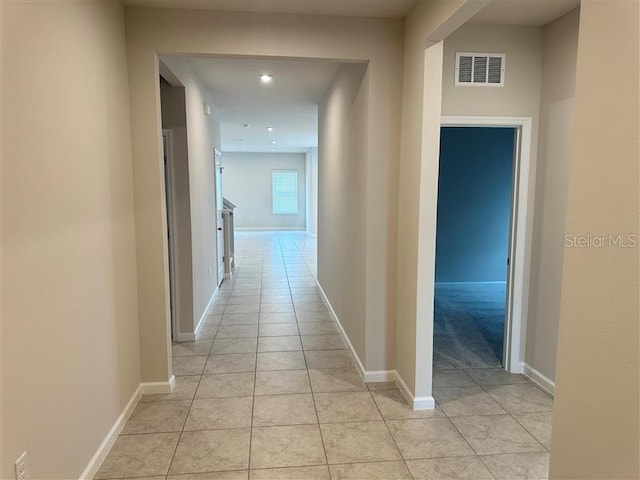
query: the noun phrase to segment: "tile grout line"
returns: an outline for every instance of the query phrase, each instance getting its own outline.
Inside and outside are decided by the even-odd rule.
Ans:
[[[191,413],[191,410],[196,399],[197,392],[200,386],[201,381],[206,369],[207,364],[213,348],[213,345],[218,334],[219,326],[221,324],[217,323],[216,332],[212,339],[211,346],[208,353],[207,358],[200,373],[198,383],[191,399],[190,405],[184,420],[177,443],[175,448],[167,471],[164,478],[168,477],[169,473],[174,462],[176,454],[184,433],[186,424]],[[222,312],[226,311],[226,300],[225,303],[225,308]]]
[[[477,383],[481,390],[485,393],[498,405],[506,412],[504,414],[472,415],[467,415],[449,416],[443,409],[443,413],[461,437],[468,445],[474,454],[494,479],[496,478],[494,474],[485,461],[483,457],[485,456],[478,453],[469,442],[459,429],[457,425],[453,422],[452,418],[473,416],[491,416],[498,415],[502,416],[507,415],[513,419],[518,425],[522,426],[527,433],[546,450],[546,449],[534,435],[514,418],[512,414],[491,396],[487,388],[478,381],[472,377],[470,378]],[[539,452],[516,452],[506,453],[507,454],[515,454],[538,453]],[[451,369],[456,370],[466,372],[462,369]],[[466,388],[464,387],[448,387],[451,388]],[[497,455],[504,455],[505,453],[498,453]],[[488,387],[493,387],[496,385],[488,385]]]
[[[178,439],[172,455],[166,475],[168,475],[173,465],[178,447],[182,440],[182,436],[185,431],[186,424],[193,406],[195,402],[197,393],[201,385],[209,359],[216,355],[228,355],[224,353],[217,354],[213,353],[214,344],[216,340],[228,340],[236,338],[253,338],[255,337],[218,337],[219,333],[219,328],[222,324],[223,316],[229,304],[225,300],[225,307],[218,323],[214,334],[207,355],[189,355],[184,357],[206,356],[206,360],[201,372],[196,375],[199,377],[192,397],[191,397],[189,409],[183,423],[181,431],[175,433],[179,433]],[[341,393],[341,391],[331,392],[316,392],[311,383],[309,366],[307,361],[306,352],[318,352],[345,351],[343,350],[305,350],[301,343],[301,349],[294,352],[301,352],[304,362],[305,368],[290,370],[270,370],[273,372],[279,372],[301,370],[306,371],[315,412],[316,424],[320,433],[325,459],[325,464],[331,477],[331,472],[329,466],[327,452],[322,433],[322,425],[319,420],[319,416],[315,396],[316,393]],[[253,388],[252,405],[250,426],[248,469],[251,471],[251,445],[254,427],[253,420],[256,402],[256,394],[257,364],[258,344],[260,340],[259,330],[261,323],[257,323],[258,333],[255,338],[256,344],[255,360],[253,372],[254,382]],[[413,475],[408,467],[407,462],[390,430],[389,426],[387,422],[394,419],[385,419],[374,396],[374,392],[365,384],[368,393],[373,402],[385,425],[387,431],[391,437],[395,447],[399,453],[400,458],[412,477]],[[488,470],[493,478],[496,478],[482,458],[483,456],[477,454],[452,420],[460,416],[449,416],[443,411],[443,418],[447,418],[457,432],[469,446],[474,454],[473,456],[477,457]],[[502,416],[508,415],[543,447],[543,452],[549,452],[541,443],[536,436],[531,433],[526,427],[515,418],[516,415],[505,409],[505,413],[498,414]],[[502,406],[488,391],[495,386],[491,385],[485,386],[481,384],[472,377],[473,382],[477,384],[483,392],[489,396],[498,405]],[[264,273],[264,268],[267,252],[267,248],[264,233],[261,237],[262,241],[262,257],[261,272]],[[351,462],[344,462],[339,464],[350,465],[372,463],[382,463],[386,461],[371,461],[367,462],[361,461]],[[298,336],[301,342],[300,324],[297,317],[298,313],[295,310],[295,301],[294,303],[294,315],[298,332]],[[283,244],[279,236],[275,237],[280,247],[280,252],[283,262],[285,262],[285,257],[283,251]],[[290,295],[293,297],[292,289],[287,272],[286,267],[287,263],[285,263],[285,274],[287,277],[287,283]],[[265,279],[260,276],[260,291],[259,296],[262,301],[262,293]],[[203,431],[238,430],[237,426],[236,428],[194,430],[197,431]],[[289,236],[300,253],[300,247],[293,235],[289,234]],[[223,373],[213,373],[216,375],[230,375],[243,372],[225,372]],[[258,309],[258,319],[260,319],[260,315],[262,311],[262,303],[260,300]],[[536,450],[536,452],[511,452],[516,454],[537,453],[543,453]],[[350,422],[342,421],[340,422],[325,422],[330,424],[352,423]],[[433,457],[436,458],[462,458],[459,456],[443,457]],[[236,398],[235,395],[230,397],[209,397],[212,398]],[[267,353],[277,353],[282,351],[264,352]],[[291,395],[286,393],[272,395]],[[169,401],[164,398],[157,401]],[[531,413],[549,413],[548,412],[533,412]],[[498,453],[494,455],[504,455],[504,453]],[[450,369],[454,370],[465,371],[462,369]],[[286,468],[284,467],[272,467],[273,469],[278,468]],[[469,416],[483,416],[475,414]],[[238,266],[244,266],[241,262]],[[288,335],[276,335],[286,337]],[[334,370],[324,368],[322,370]],[[316,323],[314,322],[302,322],[305,323]],[[217,472],[222,470],[211,470]],[[232,286],[231,291],[236,287]],[[262,338],[269,338],[267,335]],[[153,433],[163,433],[161,432],[150,432]],[[249,274],[249,279],[253,274]],[[328,322],[318,322],[322,324]],[[207,341],[210,339],[200,339]],[[292,352],[286,350],[282,352]],[[483,415],[487,417],[492,415]],[[292,337],[297,335],[289,335]],[[189,376],[197,376],[190,374]],[[302,256],[304,261],[304,254]]]
[[[401,458],[404,465],[407,470],[412,478],[414,478],[408,467],[404,458],[393,436],[390,431],[378,406],[374,398],[367,385],[365,383],[366,390],[370,398],[379,414],[396,449]],[[316,410],[316,414],[318,418],[318,423],[320,431],[326,458],[328,463],[328,458],[325,445],[324,444],[324,439],[322,433],[322,429],[317,412],[317,408],[315,400],[315,393],[312,385],[312,396]],[[351,423],[349,422],[325,422],[326,424],[337,423]],[[334,478],[332,474],[328,464],[328,466],[330,478]],[[362,463],[372,463],[370,462],[352,462],[347,464]],[[344,343],[344,338],[342,338],[342,334],[338,333]],[[338,392],[327,392],[330,393],[340,393]],[[356,366],[352,365],[350,366],[353,368]],[[326,349],[323,351],[327,351],[330,349]],[[306,361],[306,355],[305,357],[305,363]],[[307,367],[308,370],[308,364]]]
[[[206,360],[199,375],[198,384],[197,384],[190,402],[189,408],[186,415],[173,452],[165,477],[168,477],[174,462],[177,451],[183,436],[184,430],[192,408],[195,401],[197,392],[199,388],[202,377],[204,373],[213,344],[217,335],[219,324],[218,324],[207,355],[207,360]],[[225,303],[225,310],[226,308],[226,301]]]
[[[165,476],[168,476],[174,463],[176,454],[184,433],[186,424],[192,409],[196,394],[200,384],[204,370],[206,367],[206,360],[202,370],[199,376],[198,384],[191,399],[189,407],[181,428],[170,462]]]
[[[364,384],[367,386],[367,390],[383,422],[388,433],[392,440],[394,445],[400,456],[404,465],[412,479],[415,479],[415,477],[411,471],[407,463],[407,460],[398,445],[395,438],[392,433],[382,412],[375,398],[366,383]]]
[[[253,423],[254,414],[255,410],[255,406],[257,375],[257,357],[259,346],[259,336],[256,337],[256,350],[254,362],[254,371],[253,369],[254,377],[253,386],[252,405],[250,421],[249,436],[249,447],[247,463],[247,468],[249,472],[251,469],[251,463],[252,445],[254,428]],[[260,295],[259,293],[260,301],[262,298],[262,278],[260,281]],[[260,318],[261,306],[260,302],[258,309],[258,319]],[[264,268],[261,264],[261,275]],[[259,335],[259,325],[257,330],[257,335]]]
[[[514,384],[498,385],[488,385],[486,386],[479,383],[481,389],[497,404],[519,425],[543,448],[545,452],[550,453],[549,451],[533,433],[519,421],[515,416],[516,414],[511,413],[508,409],[503,406],[498,400],[493,397],[487,387],[505,386],[512,385],[528,385],[526,384],[537,386],[535,385],[527,379],[527,382],[523,383]],[[549,411],[545,411],[543,412],[528,412],[531,413],[549,413]],[[533,452],[517,452],[520,453],[540,453],[532,451]],[[546,395],[548,395],[540,389],[539,390]]]
[[[309,369],[306,357],[303,352],[303,357],[305,362],[306,370],[309,381],[311,396],[317,421],[318,429],[320,435],[322,446],[326,464],[330,479],[332,478],[332,476],[328,461],[328,456],[325,444],[324,437],[319,419],[319,416],[315,396],[315,392],[310,377]]]
[[[304,349],[302,349],[302,353],[305,364],[307,376],[309,383],[310,392],[317,422],[317,426],[321,441],[325,461],[325,465],[330,479],[333,479],[329,465],[327,452],[324,438],[320,422],[313,386],[311,382],[309,367]],[[298,330],[299,334],[300,332],[298,317],[298,313],[295,306],[295,302],[293,302],[294,313]],[[287,280],[289,284],[289,289],[293,301],[293,293],[292,295],[288,274],[287,275]],[[302,342],[302,335],[300,335],[300,339],[301,347],[303,347]]]

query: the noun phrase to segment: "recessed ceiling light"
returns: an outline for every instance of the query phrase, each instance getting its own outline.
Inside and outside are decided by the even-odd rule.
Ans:
[[[267,128],[266,126],[266,130],[269,132],[273,132],[274,131],[274,127],[269,126]]]
[[[277,144],[277,141],[276,140],[272,140],[271,143],[273,145]]]
[[[263,73],[265,74],[261,74],[260,77],[259,77],[262,83],[269,83],[273,80],[273,76],[269,74]]]
[[[247,128],[251,125],[248,123],[244,123],[241,125],[245,128]]]
[[[270,151],[273,152],[276,150],[272,148],[271,147]]]

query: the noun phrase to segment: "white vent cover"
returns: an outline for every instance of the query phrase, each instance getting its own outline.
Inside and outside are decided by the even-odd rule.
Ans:
[[[457,52],[455,66],[455,86],[504,86],[505,61],[506,55],[493,53],[477,53]]]

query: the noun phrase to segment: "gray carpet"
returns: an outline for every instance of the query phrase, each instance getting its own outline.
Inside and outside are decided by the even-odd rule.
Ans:
[[[506,283],[436,283],[435,288],[434,319],[434,368],[481,368],[502,366],[505,307]]]

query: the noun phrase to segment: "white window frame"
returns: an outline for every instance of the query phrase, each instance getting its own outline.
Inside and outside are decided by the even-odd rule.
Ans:
[[[272,188],[272,215],[298,215],[299,213],[298,197],[299,193],[298,184],[298,171],[294,169],[274,169],[271,176]],[[276,195],[276,174],[293,174],[295,177],[295,204],[295,211],[276,211],[277,202]]]

